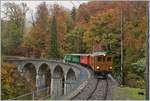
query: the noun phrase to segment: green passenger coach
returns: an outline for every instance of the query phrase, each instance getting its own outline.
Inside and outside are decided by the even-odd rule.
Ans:
[[[80,55],[76,54],[65,54],[64,56],[64,60],[67,62],[78,63],[79,65],[80,61]]]
[[[73,57],[69,54],[65,54],[64,59],[65,61],[70,62],[71,62],[72,58]]]
[[[76,54],[71,54],[73,64],[74,63],[80,64],[80,55]]]

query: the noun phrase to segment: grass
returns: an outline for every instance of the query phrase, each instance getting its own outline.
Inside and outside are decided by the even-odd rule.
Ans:
[[[144,89],[136,88],[122,87],[118,87],[114,90],[113,94],[112,98],[114,99],[112,100],[145,100],[145,90]],[[140,95],[137,93],[142,92],[144,93],[144,95]]]
[[[136,88],[124,87],[116,87],[118,88],[114,89],[112,96],[112,100],[145,100],[145,89]],[[53,100],[52,97],[48,97],[47,101],[48,100]],[[142,92],[144,93],[144,95],[140,95],[137,93]]]
[[[47,100],[52,100],[50,96]]]

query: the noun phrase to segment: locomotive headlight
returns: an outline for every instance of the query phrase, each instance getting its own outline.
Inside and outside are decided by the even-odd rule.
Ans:
[[[100,69],[99,65],[98,67],[97,65],[96,69]]]
[[[109,69],[112,69],[112,67],[109,67]]]

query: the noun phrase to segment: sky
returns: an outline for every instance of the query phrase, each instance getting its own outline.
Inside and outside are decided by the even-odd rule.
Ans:
[[[26,17],[29,22],[30,22],[31,18],[31,13],[32,11],[34,15],[36,11],[36,7],[41,3],[44,1],[46,2],[46,4],[50,5],[57,4],[62,5],[62,6],[71,10],[74,5],[77,9],[78,8],[80,4],[89,2],[85,0],[84,2],[84,0],[80,1],[80,0],[79,1],[75,0],[77,1],[73,0],[63,0],[65,1],[59,0],[61,1],[57,0],[50,0],[36,1],[32,0],[34,1],[30,0],[32,1],[27,0],[23,1],[24,0],[19,0],[15,1],[13,0],[10,0],[6,1],[1,1],[1,10],[3,10],[3,4],[7,2],[13,2],[19,4],[23,2],[26,3],[29,8],[29,12],[28,10]],[[3,17],[3,14],[1,14],[1,17]]]

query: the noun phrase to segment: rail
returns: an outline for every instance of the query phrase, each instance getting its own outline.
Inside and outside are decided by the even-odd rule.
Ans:
[[[101,96],[102,98],[102,100],[106,100],[107,99],[108,87],[108,78],[104,79],[97,79],[96,85],[92,92],[91,93],[87,98],[87,100],[93,100],[93,99],[97,93],[101,93],[96,90],[101,89],[105,88],[106,89],[102,90],[103,92],[103,96]],[[104,82],[106,83],[99,88],[99,85],[103,82]],[[99,94],[99,96],[100,96],[100,95]]]

